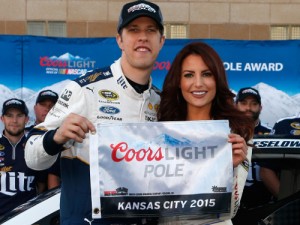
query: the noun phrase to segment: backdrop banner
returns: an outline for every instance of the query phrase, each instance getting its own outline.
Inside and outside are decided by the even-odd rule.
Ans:
[[[176,54],[188,43],[200,41],[209,44],[217,51],[224,63],[229,85],[233,93],[237,93],[241,87],[251,87],[258,89],[261,95],[263,108],[260,118],[263,123],[272,127],[276,121],[282,118],[299,114],[300,110],[300,65],[299,61],[300,55],[300,40],[266,41],[231,40],[211,39],[167,39],[154,64],[152,76],[154,85],[160,89]],[[33,109],[37,95],[42,89],[52,89],[60,94],[64,87],[68,82],[93,69],[106,67],[121,56],[121,52],[114,37],[100,38],[67,38],[21,35],[0,35],[0,49],[3,50],[0,56],[1,73],[0,78],[0,109],[5,100],[14,97],[22,98],[26,103],[29,109],[30,122],[28,127],[34,122],[35,118]]]
[[[93,218],[140,217],[172,217],[180,220],[193,219],[206,219],[210,221],[217,221],[230,218],[231,200],[233,182],[232,147],[228,142],[229,126],[228,121],[224,120],[217,121],[160,122],[147,123],[97,124],[97,134],[91,135],[90,156],[90,164]]]

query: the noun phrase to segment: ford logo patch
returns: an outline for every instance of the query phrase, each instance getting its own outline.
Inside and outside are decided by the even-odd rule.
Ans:
[[[101,106],[99,110],[104,113],[109,114],[116,114],[120,112],[120,110],[118,108],[110,106]]]

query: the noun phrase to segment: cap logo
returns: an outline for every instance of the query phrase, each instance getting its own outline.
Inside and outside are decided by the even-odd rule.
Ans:
[[[17,100],[13,100],[15,99],[11,100],[5,103],[7,104],[4,105],[8,105],[6,106],[13,104],[23,105],[21,104],[23,103]]]
[[[252,94],[257,95],[257,91],[256,93],[255,91],[251,89],[247,89],[242,91],[243,94],[247,93],[251,93]]]
[[[150,6],[146,4],[142,3],[141,3],[137,5],[135,5],[133,6],[128,9],[128,13],[131,13],[138,10],[146,10],[152,13],[156,13],[156,10]]]
[[[47,95],[50,96],[48,95],[52,96],[56,97],[56,96],[53,92],[49,91],[44,91],[46,92],[41,93],[41,96]]]

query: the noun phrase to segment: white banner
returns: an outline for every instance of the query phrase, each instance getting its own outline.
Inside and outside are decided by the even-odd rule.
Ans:
[[[90,135],[90,165],[93,212],[93,218],[140,217],[160,217],[164,218],[173,217],[181,219],[211,219],[216,220],[229,218],[230,213],[233,176],[232,157],[232,148],[228,141],[229,128],[228,121],[222,120],[212,121],[162,122],[97,124],[97,135]]]

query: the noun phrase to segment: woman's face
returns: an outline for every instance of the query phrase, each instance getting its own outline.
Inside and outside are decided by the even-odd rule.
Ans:
[[[193,112],[198,112],[202,110],[209,114],[211,109],[212,102],[215,97],[216,93],[216,84],[215,77],[204,62],[201,56],[193,54],[185,58],[182,65],[181,77],[180,82],[180,86],[183,96],[187,103],[187,109],[188,113]]]

